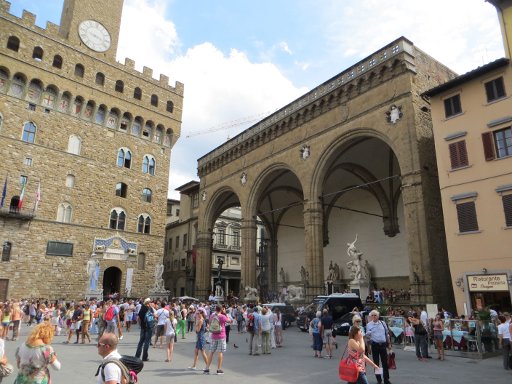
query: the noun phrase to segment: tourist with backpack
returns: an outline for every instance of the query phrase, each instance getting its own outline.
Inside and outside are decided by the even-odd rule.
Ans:
[[[151,304],[151,299],[147,297],[144,301],[144,305],[142,305],[138,315],[138,319],[140,327],[140,335],[138,344],[135,356],[138,358],[142,357],[142,361],[148,361],[148,351],[151,340],[152,334],[156,323],[155,320],[155,314],[153,309],[150,304]]]
[[[226,350],[226,334],[225,325],[231,323],[231,321],[225,314],[222,307],[216,304],[215,311],[210,317],[210,320],[208,325],[211,336],[211,342],[207,365],[203,372],[205,374],[209,374],[210,372],[209,368],[212,362],[214,353],[218,352],[217,365],[217,375],[223,375],[224,373],[222,369],[223,358],[223,354]]]

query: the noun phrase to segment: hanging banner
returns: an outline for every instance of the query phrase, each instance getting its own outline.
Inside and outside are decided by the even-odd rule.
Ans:
[[[471,275],[467,277],[469,290],[470,292],[493,291],[509,291],[508,281],[507,278],[507,274],[487,274],[483,275]]]
[[[133,273],[134,269],[132,268],[127,268],[126,277],[125,292],[127,297],[130,297],[131,295],[132,285],[133,277]]]

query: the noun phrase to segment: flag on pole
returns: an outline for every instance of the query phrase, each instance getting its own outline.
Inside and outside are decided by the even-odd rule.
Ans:
[[[7,178],[6,176],[3,189],[2,196],[0,204],[0,207],[3,207],[6,196],[7,190]]]
[[[23,184],[21,193],[19,198],[18,209],[20,209],[22,208],[23,200],[25,192],[26,187],[26,183],[24,184]]]
[[[34,211],[36,211],[38,207],[39,203],[41,199],[41,194],[40,185],[40,181],[38,184],[38,187],[36,191],[36,195],[35,202]]]

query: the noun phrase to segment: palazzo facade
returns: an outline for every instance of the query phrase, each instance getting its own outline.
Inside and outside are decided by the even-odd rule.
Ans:
[[[21,18],[9,14],[10,3],[0,0],[0,176],[3,192],[0,214],[0,240],[3,246],[0,273],[0,301],[10,297],[81,298],[92,289],[107,294],[117,293],[134,296],[146,295],[157,265],[162,263],[165,237],[166,206],[171,150],[180,134],[184,86],[178,82],[171,86],[166,75],[154,80],[152,68],[144,67],[142,73],[135,70],[135,62],[129,58],[121,65],[116,59],[123,1],[65,0],[60,25],[48,23],[45,29],[35,25],[35,15],[25,10]],[[96,265],[94,287],[88,275],[88,265]]]

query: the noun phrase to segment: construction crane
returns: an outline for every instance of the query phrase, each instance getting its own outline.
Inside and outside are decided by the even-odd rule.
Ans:
[[[276,111],[269,111],[255,115],[249,116],[223,123],[205,130],[198,130],[190,132],[186,136],[186,138],[190,138],[195,136],[212,133],[237,127],[250,123],[258,121]]]

